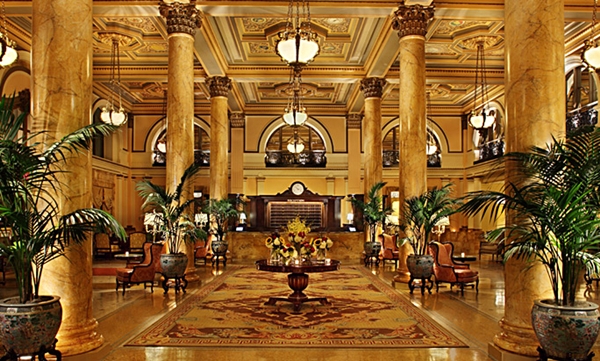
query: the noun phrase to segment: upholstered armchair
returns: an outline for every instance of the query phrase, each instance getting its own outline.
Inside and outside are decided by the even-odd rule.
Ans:
[[[134,232],[129,235],[129,250],[132,252],[142,252],[143,250],[143,246],[147,241],[147,237],[146,233],[142,232]]]
[[[397,269],[399,258],[399,250],[396,243],[397,237],[396,235],[383,234],[383,248],[382,257],[384,264],[386,260],[390,260],[394,262]]]
[[[156,271],[160,273],[160,258],[163,248],[162,244],[146,242],[143,246],[144,252],[144,257],[142,263],[134,265],[130,268],[116,268],[116,292],[121,284],[123,288],[123,296],[125,293],[125,289],[131,285],[143,283],[145,289],[149,283],[152,293]]]
[[[431,242],[428,247],[429,253],[433,256],[434,260],[433,268],[435,279],[436,291],[439,291],[439,284],[444,282],[446,283],[450,283],[451,289],[455,285],[460,286],[461,294],[464,294],[464,289],[465,285],[475,285],[476,292],[478,293],[479,277],[477,271],[471,270],[468,264],[455,263],[452,258],[454,247],[452,243],[448,242],[438,243],[440,242]]]
[[[481,254],[492,254],[492,260],[500,260],[501,262],[504,252],[504,238],[500,238],[493,242],[484,241],[480,241],[479,258],[481,261]]]
[[[111,258],[114,253],[121,251],[119,246],[111,243],[109,235],[105,233],[98,233],[94,235],[94,256],[98,256],[102,255]]]
[[[194,264],[198,261],[202,260],[204,265],[206,265],[206,261],[209,256],[209,243],[206,241],[200,241],[195,243],[194,260]]]

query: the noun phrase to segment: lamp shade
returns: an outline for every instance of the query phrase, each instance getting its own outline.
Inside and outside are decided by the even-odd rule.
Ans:
[[[10,65],[16,61],[18,57],[17,51],[16,51],[14,47],[7,45],[5,53],[0,61],[0,66],[5,67]]]
[[[286,124],[292,126],[301,126],[306,122],[307,118],[307,113],[303,110],[294,110],[286,109],[286,111],[283,116],[283,119]]]
[[[292,140],[294,141],[289,142],[287,146],[288,151],[292,153],[301,153],[304,149],[304,144],[299,140]]]
[[[287,35],[282,35],[282,39],[276,45],[277,54],[282,58],[282,60],[288,64],[307,64],[313,60],[319,54],[319,46],[317,42],[304,36],[296,32]]]
[[[478,129],[483,129],[484,119],[483,115],[479,114],[479,115],[472,114],[470,118],[469,117],[469,122],[472,127]]]
[[[438,226],[449,226],[450,224],[449,217],[445,216],[447,217],[443,217],[438,220],[435,225]]]
[[[167,149],[166,147],[166,143],[163,139],[163,141],[159,141],[156,146],[157,146],[157,149],[162,153],[166,153]]]
[[[107,107],[103,107],[100,116],[101,119],[104,123],[109,124],[116,126],[120,126],[124,124],[127,120],[127,116],[123,108],[121,108],[117,111],[111,106]]]
[[[435,154],[437,151],[437,146],[434,144],[427,144],[426,147],[426,154],[429,156]]]
[[[600,68],[600,47],[596,46],[595,46],[588,49],[584,52],[584,58],[587,63],[591,66],[595,68]]]

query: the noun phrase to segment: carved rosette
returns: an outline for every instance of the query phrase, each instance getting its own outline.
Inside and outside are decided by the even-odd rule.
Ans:
[[[400,38],[411,35],[416,35],[425,36],[427,31],[427,25],[434,15],[434,6],[423,7],[422,5],[412,5],[408,6],[403,4],[402,3],[394,13],[394,19],[392,24],[393,30],[398,30],[398,34]]]
[[[234,112],[230,114],[230,127],[233,128],[243,128],[245,125],[246,115],[242,112]]]
[[[360,129],[363,117],[363,115],[358,113],[353,113],[351,114],[347,114],[346,118],[347,126],[348,129]]]
[[[228,96],[228,93],[231,88],[231,80],[227,77],[217,76],[206,78],[206,82],[209,87],[209,92],[211,97],[221,96],[226,97]]]
[[[386,83],[386,80],[382,78],[370,77],[372,78],[364,78],[361,82],[360,90],[364,92],[364,98],[375,97],[381,98],[383,89]]]
[[[177,2],[169,3],[168,4],[161,1],[159,5],[159,11],[162,16],[166,18],[168,34],[179,33],[185,33],[194,36],[197,28],[200,28],[202,22],[199,10],[196,8],[194,0],[187,4]]]

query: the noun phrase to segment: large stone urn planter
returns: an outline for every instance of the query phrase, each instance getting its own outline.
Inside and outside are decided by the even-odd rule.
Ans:
[[[33,303],[21,304],[18,297],[7,298],[0,300],[0,342],[9,354],[17,355],[21,356],[38,354],[45,351],[56,355],[61,353],[54,350],[55,338],[60,326],[62,318],[62,308],[60,302],[60,298],[56,296],[41,296],[41,301]]]
[[[410,273],[410,279],[408,283],[410,293],[412,293],[415,287],[421,287],[421,294],[424,294],[426,288],[430,294],[433,284],[431,278],[433,271],[433,264],[434,260],[432,255],[420,255],[412,254],[407,257],[407,267]],[[420,280],[420,283],[416,283],[415,280]]]
[[[590,351],[598,336],[600,329],[598,305],[587,301],[576,302],[575,306],[559,306],[554,304],[554,300],[535,300],[532,310],[532,325],[542,349],[538,349],[542,360],[550,359],[571,360],[589,360]]]
[[[218,266],[219,259],[223,260],[223,264],[226,265],[227,259],[228,242],[224,240],[224,236],[223,238],[217,238],[211,241],[212,260],[213,266],[216,263]]]
[[[363,248],[364,246],[364,254],[365,252],[364,262],[365,266],[372,264],[372,263],[374,259],[377,266],[378,266],[380,261],[379,259],[379,255],[381,251],[382,245],[380,242],[373,241],[371,242],[365,242]]]
[[[162,273],[166,278],[181,278],[185,275],[185,271],[187,267],[188,259],[186,254],[182,253],[178,253],[176,254],[162,254],[160,259],[161,263]]]

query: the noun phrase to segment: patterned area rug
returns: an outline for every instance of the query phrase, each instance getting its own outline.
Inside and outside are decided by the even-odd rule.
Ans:
[[[293,306],[287,302],[279,302],[274,306],[263,305],[270,296],[287,297],[291,292],[287,285],[287,275],[229,266],[226,272],[191,296],[169,314],[129,342],[127,346],[267,346],[304,347],[308,346],[329,347],[467,347],[466,345],[425,315],[394,289],[360,267],[343,267],[338,271],[310,275],[310,283],[305,292],[309,297],[327,297],[332,304],[328,306],[315,302],[303,304],[300,313],[293,313]]]

